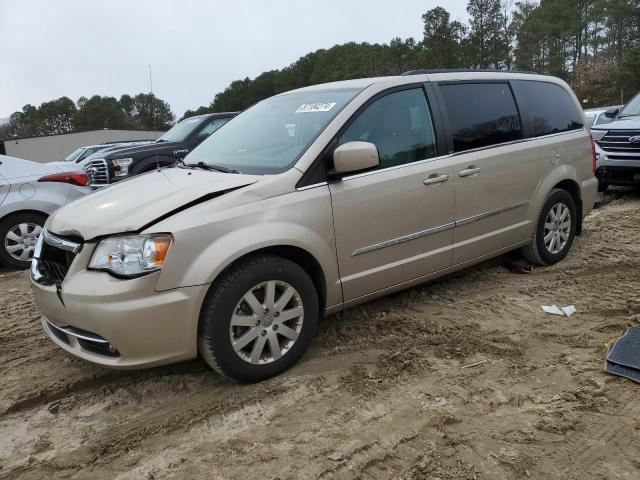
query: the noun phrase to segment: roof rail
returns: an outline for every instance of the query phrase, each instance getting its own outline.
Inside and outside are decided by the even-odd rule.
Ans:
[[[483,69],[482,69],[418,69],[407,71],[401,74],[402,76],[415,75],[429,74],[446,73],[502,73],[507,74],[511,73],[532,74],[539,74],[539,73],[530,71],[512,70]]]

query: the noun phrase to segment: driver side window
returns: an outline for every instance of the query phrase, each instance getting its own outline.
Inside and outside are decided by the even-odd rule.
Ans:
[[[349,127],[338,140],[339,145],[353,141],[366,141],[376,145],[380,159],[379,169],[405,164],[430,158],[436,156],[435,135],[432,121],[425,95],[422,88],[413,88],[388,94],[369,105]]]

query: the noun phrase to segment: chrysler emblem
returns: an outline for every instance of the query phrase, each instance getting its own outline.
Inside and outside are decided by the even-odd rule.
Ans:
[[[629,142],[632,143],[636,144],[640,143],[640,135],[636,135],[629,138]]]

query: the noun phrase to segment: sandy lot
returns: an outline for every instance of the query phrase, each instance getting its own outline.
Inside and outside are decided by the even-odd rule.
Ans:
[[[513,275],[498,261],[329,317],[304,361],[285,375],[257,385],[243,386],[224,381],[198,361],[141,372],[113,372],[75,359],[53,345],[40,329],[25,272],[0,271],[0,479],[84,478],[103,479],[205,478],[210,479],[517,479],[640,479],[640,385],[602,373],[605,343],[640,321],[640,195],[628,192],[587,217],[584,233],[564,262],[531,275]],[[541,313],[540,304],[576,305],[578,313],[567,319]],[[59,399],[59,413],[50,414],[46,406]]]

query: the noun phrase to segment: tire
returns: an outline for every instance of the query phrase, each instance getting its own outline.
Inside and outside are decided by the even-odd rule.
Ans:
[[[571,247],[576,234],[577,222],[577,209],[573,198],[567,191],[560,189],[553,189],[549,194],[541,210],[531,244],[522,250],[523,256],[532,263],[543,266],[555,264],[565,258]],[[561,216],[568,210],[569,219],[555,226],[555,243],[551,243],[551,236],[545,244],[545,234],[551,234],[546,226],[549,219],[554,225],[552,210],[554,208],[554,213],[561,212]],[[565,209],[560,209],[558,205],[562,205]]]
[[[313,282],[307,273],[296,263],[274,255],[260,255],[246,258],[234,265],[212,284],[203,302],[198,325],[198,348],[201,356],[208,365],[224,376],[245,383],[258,382],[276,375],[290,368],[302,357],[316,333],[319,319],[319,306],[318,295]]]
[[[41,214],[30,212],[22,212],[9,215],[0,221],[0,263],[8,267],[22,269],[28,269],[31,264],[31,260],[38,236],[46,220],[46,216]]]

